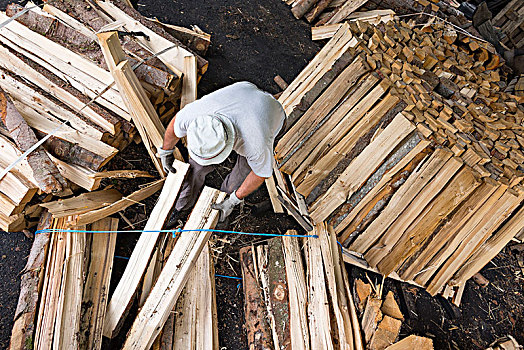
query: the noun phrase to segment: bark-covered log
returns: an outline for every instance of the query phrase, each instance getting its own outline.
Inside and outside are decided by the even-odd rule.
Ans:
[[[240,249],[240,260],[242,269],[243,285],[245,301],[245,314],[246,328],[248,340],[248,348],[255,350],[269,350],[274,349],[272,337],[266,315],[266,308],[262,294],[262,291],[255,273],[254,258],[251,246]]]
[[[35,134],[14,106],[9,96],[0,88],[0,116],[10,135],[17,145],[20,150],[24,152],[33,146],[38,140]],[[62,176],[56,166],[45,152],[44,148],[40,146],[26,157],[33,172],[34,177],[37,182],[40,189],[46,193],[57,193],[62,191],[68,186],[67,182]]]
[[[35,324],[35,316],[43,277],[45,258],[49,241],[49,233],[38,233],[35,237],[25,268],[22,272],[20,290],[20,294],[17,307],[15,313],[15,322],[12,331],[9,349],[13,350],[28,349],[33,349],[33,336]],[[47,212],[42,215],[38,228],[40,230],[50,228],[53,217]]]

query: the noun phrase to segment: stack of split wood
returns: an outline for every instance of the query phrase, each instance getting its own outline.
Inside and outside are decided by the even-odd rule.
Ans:
[[[39,214],[37,205],[26,206],[36,193],[65,196],[71,195],[71,183],[89,191],[98,189],[101,179],[116,173],[100,172],[100,168],[132,141],[143,141],[153,162],[160,174],[164,176],[159,160],[155,157],[156,149],[161,146],[164,130],[162,122],[167,123],[181,107],[195,99],[197,79],[207,69],[207,61],[187,49],[158,23],[142,17],[138,12],[116,0],[112,2],[62,1],[50,1],[41,8],[30,3],[24,9],[16,4],[9,5],[5,13],[0,13],[0,20],[4,25],[0,30],[0,142],[4,155],[0,163],[0,170],[4,170],[40,139],[50,136],[44,143],[0,178],[0,229],[8,231],[20,230],[28,226]],[[134,35],[119,36],[117,32],[130,32]]]
[[[492,19],[492,23],[499,28],[505,35],[501,42],[510,48],[514,48],[518,49],[524,47],[524,2],[517,0],[512,0]]]
[[[276,146],[276,159],[280,170],[275,173],[282,198],[315,223],[327,221],[333,226],[340,240],[363,265],[388,275],[426,287],[431,294],[442,292],[450,297],[455,290],[458,301],[466,281],[477,272],[517,234],[523,225],[524,111],[521,98],[500,91],[499,58],[488,45],[439,26],[413,27],[403,22],[392,21],[375,27],[364,22],[344,24],[327,44],[281,95],[280,100],[292,125]]]
[[[21,291],[9,349],[100,349],[102,342],[102,332],[109,290],[109,285],[113,263],[116,235],[108,233],[59,232],[55,233],[42,232],[37,234],[26,266],[22,273]],[[116,230],[118,226],[118,219],[106,218],[87,226],[73,227],[78,230],[86,230],[107,231]],[[51,229],[60,230],[68,227],[68,217],[53,220],[50,214],[44,214],[39,225],[40,230]]]
[[[334,231],[324,224],[320,224],[312,231],[319,237],[282,237],[271,239],[266,243],[244,248],[240,250],[245,306],[245,315],[249,349],[365,349],[348,278],[341,256]],[[296,235],[296,231],[288,231],[288,234]]]
[[[355,280],[354,289],[357,305],[357,309],[359,314],[366,347],[371,350],[396,349],[412,349],[429,350],[433,349],[432,340],[428,338],[412,335],[397,342],[404,317],[395,299],[393,292],[389,291],[384,299],[381,297],[383,285],[374,285],[368,284],[359,279]]]

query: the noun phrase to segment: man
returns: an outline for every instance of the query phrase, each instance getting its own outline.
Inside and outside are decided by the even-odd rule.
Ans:
[[[169,228],[174,226],[179,212],[191,208],[195,203],[203,187],[205,178],[213,169],[213,165],[223,162],[233,150],[238,154],[236,163],[230,174],[223,181],[221,190],[229,194],[228,198],[212,207],[220,211],[220,221],[224,221],[231,213],[234,207],[242,202],[244,198],[257,189],[272,174],[274,141],[276,136],[283,127],[285,119],[285,113],[280,103],[269,94],[258,89],[254,84],[247,82],[239,82],[209,94],[198,100],[187,105],[175,115],[167,127],[162,148],[159,153],[164,169],[172,172],[176,171],[172,166],[174,160],[173,149],[180,138],[187,136],[187,146],[190,157],[190,168],[189,173],[183,185],[173,213],[167,225]]]

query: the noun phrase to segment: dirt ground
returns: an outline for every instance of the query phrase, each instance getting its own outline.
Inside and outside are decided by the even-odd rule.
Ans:
[[[320,44],[310,41],[309,25],[293,18],[287,6],[280,0],[231,0],[198,2],[187,0],[140,0],[137,7],[143,14],[168,23],[186,26],[195,24],[212,35],[212,44],[206,57],[209,61],[209,69],[199,85],[199,96],[237,81],[247,80],[272,93],[280,91],[272,79],[277,73],[290,83],[294,78],[320,48]],[[524,252],[507,248],[481,271],[492,283],[483,289],[473,282],[468,282],[460,309],[455,308],[441,298],[432,298],[424,291],[403,283],[386,280],[385,291],[394,290],[406,318],[400,335],[414,334],[434,338],[435,349],[484,349],[497,338],[509,334],[524,344],[524,309],[523,273],[516,258]],[[0,349],[7,346],[18,296],[19,275],[29,252],[31,241],[22,234],[10,234],[2,233],[0,237],[0,306]],[[243,309],[243,292],[238,280],[216,277],[216,286],[220,345],[223,350],[246,349]],[[220,228],[249,232],[283,233],[289,229],[300,229],[290,217],[269,213],[255,214],[246,209],[242,212],[234,211],[232,222]],[[217,275],[241,276],[238,260],[238,249],[261,238],[230,236],[214,236]],[[145,150],[142,146],[133,144],[110,161],[109,169],[142,169],[154,172]],[[124,269],[138,236],[134,234],[121,234],[118,238],[111,287],[112,292]],[[142,228],[155,203],[157,195],[144,201],[144,205],[129,207],[124,214],[138,229]],[[234,162],[229,160],[209,176],[207,184],[217,188]],[[148,179],[133,180],[116,180],[111,183],[125,194],[137,189],[138,185],[149,181]],[[104,349],[118,349],[132,321],[131,316],[118,337],[104,343]],[[249,202],[258,203],[268,199],[266,189],[260,189],[248,198]],[[364,270],[349,268],[352,276],[366,279]],[[130,229],[121,219],[120,229]],[[4,9],[7,1],[0,0],[0,9]],[[135,304],[129,313],[134,316],[137,308]],[[369,275],[370,280],[380,280],[379,276]]]

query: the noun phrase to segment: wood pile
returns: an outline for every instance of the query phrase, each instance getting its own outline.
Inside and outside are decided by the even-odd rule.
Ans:
[[[29,3],[24,8],[17,4],[9,4],[5,13],[0,13],[0,23],[5,24],[0,30],[0,143],[4,155],[0,163],[0,230],[17,231],[37,224],[40,211],[39,202],[52,200],[53,196],[69,196],[79,187],[89,191],[98,189],[103,178],[119,176],[113,172],[100,171],[115,155],[133,141],[143,141],[158,172],[165,176],[155,152],[161,146],[164,127],[179,109],[196,98],[196,85],[199,78],[207,69],[207,61],[184,46],[164,29],[167,25],[145,18],[121,1],[106,2],[68,1],[47,1],[42,7]],[[209,34],[187,30],[183,40],[204,53],[209,44]],[[48,139],[25,159],[19,161],[20,156],[47,135]],[[152,193],[150,189],[137,194],[140,201]],[[111,209],[114,213],[126,203],[121,202]],[[120,175],[128,178],[133,172],[122,171]],[[9,171],[4,171],[15,161],[19,162]],[[110,49],[106,40],[112,40]]]
[[[245,315],[249,349],[365,349],[346,270],[341,259],[340,250],[333,230],[324,224],[320,224],[312,231],[319,237],[277,237],[262,244],[241,248],[240,255],[245,305]],[[297,234],[294,230],[287,234]]]
[[[23,349],[27,348],[44,349],[56,348],[63,349],[100,349],[102,344],[102,331],[107,302],[116,241],[116,234],[104,233],[58,232],[54,233],[43,232],[37,234],[26,266],[22,273],[21,292],[15,318],[10,345],[10,349]],[[38,230],[53,229],[58,230],[68,228],[68,217],[53,219],[51,214],[43,214]],[[116,230],[118,226],[118,219],[106,218],[87,226],[78,226],[73,229],[104,231]]]
[[[502,40],[503,44],[510,48],[514,48],[518,49],[524,47],[524,2],[517,0],[512,0],[492,19],[492,23],[499,28],[505,35]]]
[[[384,274],[425,287],[432,294],[442,292],[459,300],[466,280],[475,274],[519,232],[523,222],[524,177],[523,98],[501,92],[500,59],[488,45],[439,25],[420,27],[396,21],[374,26],[364,22],[344,24],[320,52],[287,88],[279,99],[288,115],[290,128],[276,145],[276,187],[313,225],[326,221],[333,226],[339,240],[362,265]]]
[[[372,350],[397,349],[414,349],[429,350],[433,349],[432,340],[427,338],[412,335],[397,342],[404,317],[395,299],[393,292],[389,291],[383,299],[382,296],[383,284],[373,285],[366,283],[359,279],[356,279],[354,285],[354,293],[365,342],[367,349]]]

